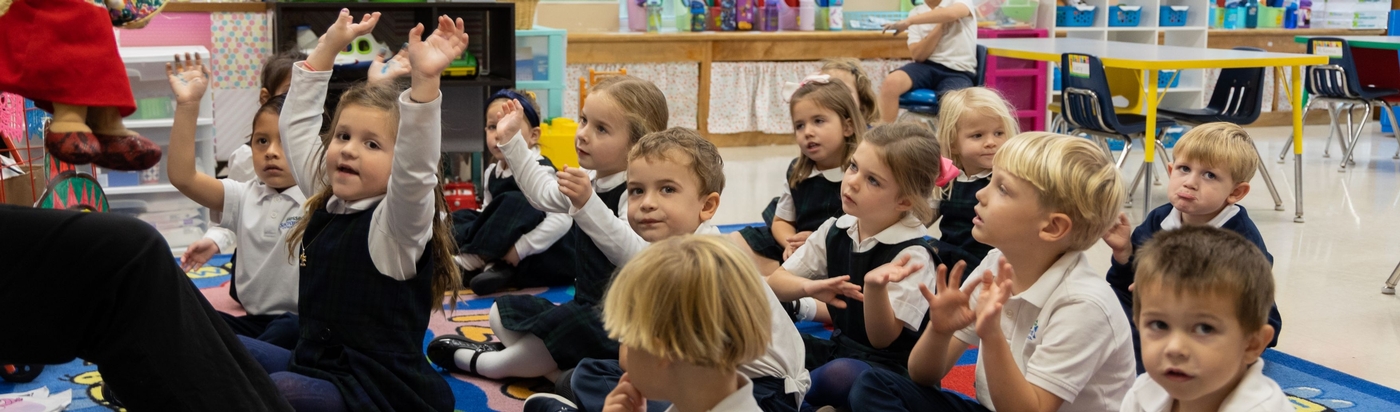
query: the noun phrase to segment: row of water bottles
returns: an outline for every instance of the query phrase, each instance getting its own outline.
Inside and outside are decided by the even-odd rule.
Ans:
[[[679,0],[675,21],[678,31],[777,31],[782,30],[819,31],[841,31],[845,24],[842,8],[845,0]],[[660,32],[662,7],[658,0],[624,0],[638,1],[647,13],[646,32]],[[638,25],[632,22],[631,27],[633,31],[640,31]]]

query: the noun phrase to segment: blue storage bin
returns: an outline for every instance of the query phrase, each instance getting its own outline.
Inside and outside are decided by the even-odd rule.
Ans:
[[[1162,5],[1159,10],[1159,26],[1164,27],[1176,27],[1185,26],[1187,21],[1189,6],[1172,6]]]
[[[1095,6],[1056,6],[1056,27],[1089,27],[1093,25],[1094,21]]]
[[[1177,70],[1158,70],[1158,88],[1173,88],[1178,87],[1181,79],[1181,75],[1176,74]],[[1175,73],[1176,77],[1172,77]]]
[[[1058,65],[1053,65],[1052,69],[1053,77],[1053,91],[1060,91],[1062,87],[1061,78],[1061,74]]]
[[[1180,126],[1173,126],[1165,129],[1159,139],[1162,143],[1164,147],[1169,149],[1173,148],[1177,141],[1183,136],[1187,128]]]
[[[1139,26],[1141,14],[1141,6],[1112,6],[1109,8],[1108,21],[1108,26],[1113,27],[1134,27]]]

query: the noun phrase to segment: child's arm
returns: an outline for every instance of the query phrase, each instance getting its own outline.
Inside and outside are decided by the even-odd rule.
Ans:
[[[214,177],[198,172],[195,167],[195,139],[200,102],[207,88],[207,70],[203,65],[200,57],[196,54],[191,62],[191,55],[187,53],[183,61],[177,55],[174,64],[166,63],[166,72],[176,99],[176,107],[169,145],[167,172],[171,184],[187,197],[214,212],[222,212],[224,208],[224,184]]]
[[[931,56],[946,33],[947,24],[937,24],[931,29],[927,35],[915,42],[911,42],[908,46],[912,59],[917,62],[926,60]]]
[[[1017,365],[1010,347],[1000,325],[1003,305],[1013,293],[1011,289],[1014,273],[1010,265],[1003,258],[997,263],[1000,267],[1000,276],[987,277],[979,294],[976,312],[976,331],[980,341],[980,352],[992,403],[1002,410],[1051,412],[1058,410],[1067,399],[1029,381],[1033,378],[1042,383],[1053,377],[1058,387],[1073,383],[1060,381],[1060,376],[1033,375],[1041,371],[1031,370],[1031,361],[1027,360],[1027,371],[1022,371]],[[1058,348],[1083,353],[1091,353],[1110,349],[1090,346],[1083,346],[1074,348]],[[1094,339],[1095,331],[1081,330],[1087,340],[1107,341],[1107,339]],[[1074,371],[1084,377],[1081,387],[1095,371]],[[1079,391],[1075,389],[1070,394],[1070,399]],[[1043,341],[1041,348],[1050,349],[1043,346],[1047,342]]]
[[[528,132],[530,128],[520,107],[520,103],[514,100],[503,103],[501,119],[497,126],[499,134],[512,137],[499,145],[506,162],[514,173],[518,185],[531,205],[537,209],[549,213],[569,213],[572,202],[565,194],[561,193],[557,179],[547,168],[539,168],[535,153],[531,151],[521,133]]]
[[[849,282],[850,275],[830,277],[827,272],[826,249],[825,240],[830,230],[841,230],[833,227],[838,219],[833,218],[828,220],[811,235],[806,243],[800,248],[777,270],[766,279],[776,296],[783,301],[792,301],[804,297],[812,297],[839,308],[844,308],[847,304],[837,296],[846,296],[858,300],[864,300],[860,287]]]
[[[797,233],[795,226],[792,222],[796,220],[795,202],[785,174],[783,184],[783,190],[778,199],[775,207],[774,216],[770,225],[770,231],[778,245],[786,249],[796,249],[796,247],[790,247],[788,240]]]
[[[790,221],[774,216],[770,231],[779,245],[786,249],[788,248],[789,244],[788,240],[798,233],[794,225]]]
[[[1115,224],[1103,237],[1104,241],[1110,248],[1113,256],[1106,276],[1106,280],[1123,301],[1127,308],[1131,310],[1131,295],[1129,291],[1135,280],[1135,270],[1133,238],[1140,233],[1145,240],[1151,231],[1150,224],[1150,218],[1142,223],[1138,228],[1133,228],[1126,215],[1120,212],[1119,219]]]
[[[438,185],[437,171],[441,155],[441,112],[440,73],[466,49],[468,40],[462,19],[453,20],[444,15],[438,17],[438,26],[426,40],[421,40],[424,28],[420,22],[409,33],[412,86],[398,98],[400,118],[386,196],[374,213],[369,241],[372,260],[379,271],[397,280],[406,280],[416,276],[416,264],[432,238],[432,225],[437,216],[434,188]]]
[[[566,214],[554,213],[546,213],[545,218],[534,229],[520,237],[515,243],[513,249],[516,253],[512,265],[518,264],[519,260],[544,252],[562,238],[569,230],[573,224],[573,218]]]
[[[909,26],[917,24],[939,24],[951,22],[971,15],[972,11],[968,4],[960,1],[948,0],[949,1],[955,1],[952,5],[945,7],[934,7],[928,12],[917,14],[900,21],[889,24],[888,29],[893,29],[897,32],[907,30]]]
[[[570,212],[578,226],[599,248],[614,265],[622,266],[633,256],[650,244],[633,230],[627,222],[617,218],[596,194],[586,173],[581,169],[567,167],[559,173],[558,183],[560,192],[567,196],[574,207]]]
[[[864,304],[864,315],[867,337],[873,347],[883,349],[895,341],[906,327],[916,331],[928,308],[918,307],[927,303],[920,295],[913,293],[918,286],[932,280],[925,268],[931,267],[927,249],[916,246],[905,250],[891,262],[876,268],[865,274],[864,293],[866,297]]]
[[[920,285],[920,291],[929,304],[929,320],[920,338],[911,352],[908,365],[911,379],[918,384],[931,387],[938,387],[943,379],[970,345],[978,343],[975,334],[970,334],[968,330],[973,324],[975,317],[972,306],[971,296],[981,282],[981,278],[975,275],[962,283],[962,277],[966,264],[959,261],[953,268],[951,282],[949,276],[949,269],[944,265],[939,265],[936,272],[938,293],[934,294],[927,285]],[[970,335],[969,342],[957,336]]]

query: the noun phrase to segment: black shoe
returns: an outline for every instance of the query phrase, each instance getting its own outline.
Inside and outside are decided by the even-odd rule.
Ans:
[[[799,309],[800,305],[798,301],[792,301],[788,302],[781,302],[780,305],[789,316],[789,317],[794,323],[798,323]]]
[[[476,370],[476,362],[481,353],[490,352],[496,352],[504,349],[504,345],[498,342],[485,343],[472,341],[460,335],[445,335],[434,338],[430,343],[426,351],[430,362],[450,372],[467,374],[480,377]],[[474,353],[471,359],[469,371],[457,367],[455,360],[455,354],[460,350],[468,350]]]
[[[110,384],[105,384],[101,385],[100,393],[103,399],[108,405],[113,406],[119,408],[125,408],[125,406],[113,393],[110,388]]]
[[[582,402],[578,400],[571,387],[572,376],[575,370],[574,367],[561,372],[555,383],[555,393],[565,399],[577,404]]]
[[[513,277],[515,273],[515,268],[505,263],[497,263],[490,266],[470,280],[469,286],[476,295],[481,296],[493,294],[501,290]]]
[[[537,393],[528,397],[525,401],[522,410],[525,412],[570,412],[579,411],[579,408],[572,402],[559,395],[543,393]]]

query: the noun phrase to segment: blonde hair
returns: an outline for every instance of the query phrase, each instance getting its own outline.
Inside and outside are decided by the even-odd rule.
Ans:
[[[957,151],[959,131],[957,125],[962,116],[974,111],[986,115],[991,115],[999,119],[1008,136],[1020,134],[1018,120],[1013,116],[1014,110],[998,91],[983,87],[971,87],[947,93],[940,98],[940,106],[945,108],[938,119],[938,140],[942,145],[945,154],[959,169],[965,169],[961,154]]]
[[[829,58],[821,60],[822,66],[820,72],[837,71],[848,72],[854,77],[856,84],[852,85],[858,96],[858,106],[868,124],[873,124],[879,121],[880,113],[876,100],[876,96],[870,79],[861,66],[859,60],[851,57],[843,57],[839,58]]]
[[[622,111],[627,122],[626,126],[629,133],[629,146],[636,143],[646,134],[666,129],[669,118],[667,102],[664,95],[656,85],[649,81],[627,75],[609,76],[601,81],[589,91],[590,95],[607,94]]]
[[[1119,171],[1103,150],[1087,139],[1045,132],[1026,132],[1009,139],[999,150],[994,159],[995,173],[1004,173],[1025,180],[1036,188],[1041,206],[1051,211],[1067,214],[1071,222],[1071,231],[1068,237],[1070,250],[1077,251],[1088,249],[1110,228],[1121,208],[1125,196],[1123,183]]]
[[[1274,300],[1274,285],[1271,265],[1261,250],[1254,244],[1235,232],[1207,226],[1187,226],[1180,229],[1158,233],[1138,252],[1136,268],[1133,307],[1134,320],[1141,314],[1143,295],[1164,292],[1202,296],[1213,295],[1227,297],[1234,301],[1239,322],[1245,332],[1256,332],[1265,324]]]
[[[835,112],[841,121],[851,121],[853,134],[843,137],[844,143],[841,168],[848,163],[856,147],[861,140],[867,126],[864,118],[860,113],[845,84],[840,79],[830,79],[828,83],[809,82],[799,87],[790,99],[790,112],[799,102],[808,100],[820,107]],[[800,155],[788,177],[789,188],[794,188],[809,176],[816,166],[815,162],[804,155]]]
[[[924,224],[930,223],[934,216],[934,212],[928,201],[934,194],[934,182],[939,179],[941,171],[941,163],[927,159],[940,159],[940,149],[931,131],[922,126],[909,123],[894,123],[874,127],[864,136],[864,141],[880,149],[881,159],[892,171],[892,179],[898,188],[900,195],[911,202],[912,207],[910,212]]]
[[[316,179],[321,187],[320,191],[305,201],[305,217],[293,227],[286,240],[289,258],[300,248],[306,230],[315,211],[324,209],[333,193],[331,183],[326,177],[324,161],[330,140],[345,108],[354,105],[385,112],[389,115],[390,129],[396,136],[399,119],[398,100],[402,89],[392,84],[375,85],[360,83],[349,88],[341,96],[337,106],[327,135],[322,136],[322,144],[315,156],[317,174],[309,178]],[[434,188],[435,210],[432,228],[432,237],[427,249],[433,251],[434,269],[432,281],[432,296],[434,310],[442,310],[441,300],[445,294],[451,293],[451,300],[453,308],[459,297],[458,289],[462,287],[460,271],[452,259],[457,250],[449,222],[436,217],[448,212],[440,184]]]
[[[718,236],[684,235],[657,242],[646,248],[619,270],[602,302],[603,322],[610,337],[629,347],[638,349],[665,359],[681,361],[702,367],[731,370],[764,354],[771,339],[770,311],[761,277],[750,259],[728,240]]]
[[[725,177],[723,169],[723,161],[715,145],[702,137],[693,129],[674,127],[665,130],[648,134],[633,146],[627,157],[629,163],[643,158],[649,161],[661,160],[678,163],[688,159],[690,168],[700,182],[700,190],[699,196],[703,197],[711,193],[722,193],[725,183]]]
[[[1193,127],[1178,140],[1173,150],[1174,159],[1189,159],[1200,162],[1208,166],[1227,170],[1236,184],[1250,181],[1259,166],[1259,156],[1249,135],[1241,126],[1226,122],[1215,122]]]

